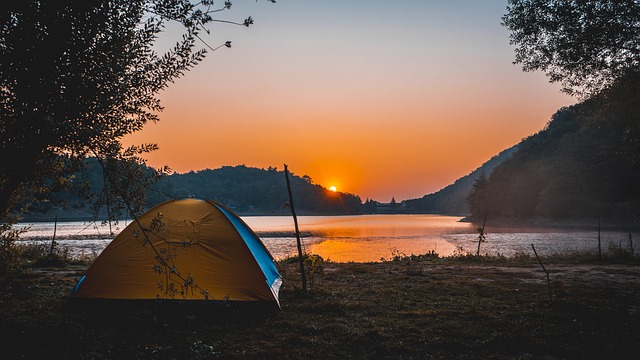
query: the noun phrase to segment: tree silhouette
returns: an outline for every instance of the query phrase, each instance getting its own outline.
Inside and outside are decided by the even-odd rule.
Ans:
[[[222,8],[214,8],[212,0],[203,0],[196,3],[184,0],[6,0],[0,3],[0,221],[11,221],[10,211],[26,197],[67,186],[69,174],[78,171],[87,156],[95,157],[105,172],[106,187],[140,206],[144,203],[140,186],[148,182],[150,173],[138,170],[145,161],[141,155],[157,148],[152,143],[125,149],[120,141],[125,135],[141,130],[146,123],[158,121],[158,114],[162,109],[157,94],[203,59],[207,49],[212,50],[225,46],[230,47],[230,41],[214,47],[202,41],[201,32],[210,32],[204,27],[213,20],[247,26],[253,23],[251,16],[241,23],[214,19],[213,14],[229,8],[232,4],[227,0]],[[169,22],[182,24],[182,38],[166,52],[158,54],[154,44]],[[102,202],[111,206],[118,198],[108,194]]]
[[[516,45],[515,63],[522,64],[524,71],[543,70],[552,82],[558,82],[562,84],[564,92],[586,98],[609,86],[632,70],[636,71],[640,63],[640,1],[634,0],[509,0],[507,11],[503,18],[503,23],[511,32],[510,38],[511,44]]]
[[[522,64],[524,71],[543,70],[552,82],[561,82],[564,92],[581,97],[582,103],[558,110],[545,129],[521,142],[514,156],[497,167],[483,186],[478,187],[470,199],[471,210],[475,218],[481,216],[480,200],[488,202],[494,217],[510,219],[560,219],[609,218],[624,221],[637,218],[637,202],[640,197],[640,189],[637,185],[640,177],[640,2],[636,0],[510,0],[503,23],[511,32],[511,43],[517,46],[515,63]]]

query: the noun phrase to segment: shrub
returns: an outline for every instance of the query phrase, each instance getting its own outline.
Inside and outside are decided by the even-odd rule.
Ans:
[[[16,275],[20,270],[21,266],[21,249],[17,242],[20,235],[27,230],[26,228],[22,229],[12,229],[11,224],[0,224],[0,282],[4,281],[7,278]]]

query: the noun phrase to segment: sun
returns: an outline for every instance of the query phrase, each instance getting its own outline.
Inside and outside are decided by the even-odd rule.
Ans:
[[[330,186],[329,190],[333,192],[336,192],[337,190],[336,186]]]

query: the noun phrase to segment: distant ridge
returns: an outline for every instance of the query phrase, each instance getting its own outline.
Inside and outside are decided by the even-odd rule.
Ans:
[[[168,175],[155,183],[147,193],[147,209],[168,200],[190,197],[214,200],[242,215],[287,215],[291,211],[284,205],[289,202],[284,172],[274,167],[263,169],[237,165]],[[331,215],[360,214],[362,210],[362,201],[357,195],[331,191],[313,182],[309,176],[292,174],[291,179],[296,209],[300,215]],[[50,196],[66,203],[66,207],[55,206],[52,201],[31,205],[30,212],[23,215],[23,221],[53,221],[56,217],[61,221],[78,221],[91,220],[95,217],[90,202],[70,192],[59,192]],[[90,189],[99,189],[102,185],[102,169],[97,166],[92,166],[77,176],[88,180]],[[106,214],[102,211],[98,216],[99,220],[106,218]]]
[[[290,210],[282,206],[288,202],[287,191],[284,172],[273,167],[263,169],[240,165],[236,166],[224,166],[217,169],[208,169],[180,174],[169,175],[153,186],[153,190],[146,193],[149,206],[165,201],[174,197],[194,197],[211,199],[224,205],[241,214],[288,214]],[[296,209],[302,214],[321,214],[325,215],[352,214],[361,214],[362,202],[357,195],[340,192],[333,192],[313,182],[308,175],[299,176],[292,173],[291,182]]]
[[[499,165],[507,159],[510,158],[517,149],[518,144],[501,152],[493,157],[471,173],[458,179],[453,183],[434,193],[428,194],[418,199],[411,199],[400,202],[403,212],[412,213],[424,213],[465,216],[469,215],[468,198],[473,189],[473,184],[483,173],[487,176]]]
[[[290,211],[282,206],[288,201],[283,172],[273,167],[263,169],[238,165],[172,174],[161,179],[147,193],[147,206],[151,207],[169,199],[191,197],[212,199],[243,215],[286,215]],[[372,200],[364,205],[357,195],[339,192],[334,193],[323,187],[314,183],[310,177],[292,174],[292,185],[296,198],[296,206],[300,214],[313,215],[336,215],[370,213],[419,213],[468,216],[468,198],[472,191],[474,183],[484,173],[487,177],[499,165],[512,156],[517,149],[517,145],[499,153],[474,171],[442,189],[418,199],[409,199],[396,204],[382,204]],[[31,208],[31,212],[25,215],[24,220],[43,221],[51,221],[57,216],[61,221],[78,220],[89,220],[93,218],[92,212],[89,202],[70,193],[58,193],[54,196],[63,200],[69,205],[65,208],[54,207],[51,203],[43,203]],[[92,167],[84,171],[83,177],[90,179],[90,187],[96,189],[100,187],[102,178],[99,167]],[[102,214],[98,218],[102,218],[106,215]]]

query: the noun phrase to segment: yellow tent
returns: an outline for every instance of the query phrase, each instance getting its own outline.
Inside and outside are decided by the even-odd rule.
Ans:
[[[189,198],[164,202],[151,209],[126,227],[104,250],[94,261],[72,291],[71,299],[167,299],[190,300],[217,300],[247,302],[263,301],[279,303],[278,295],[282,280],[271,255],[257,236],[238,216],[214,201]]]

